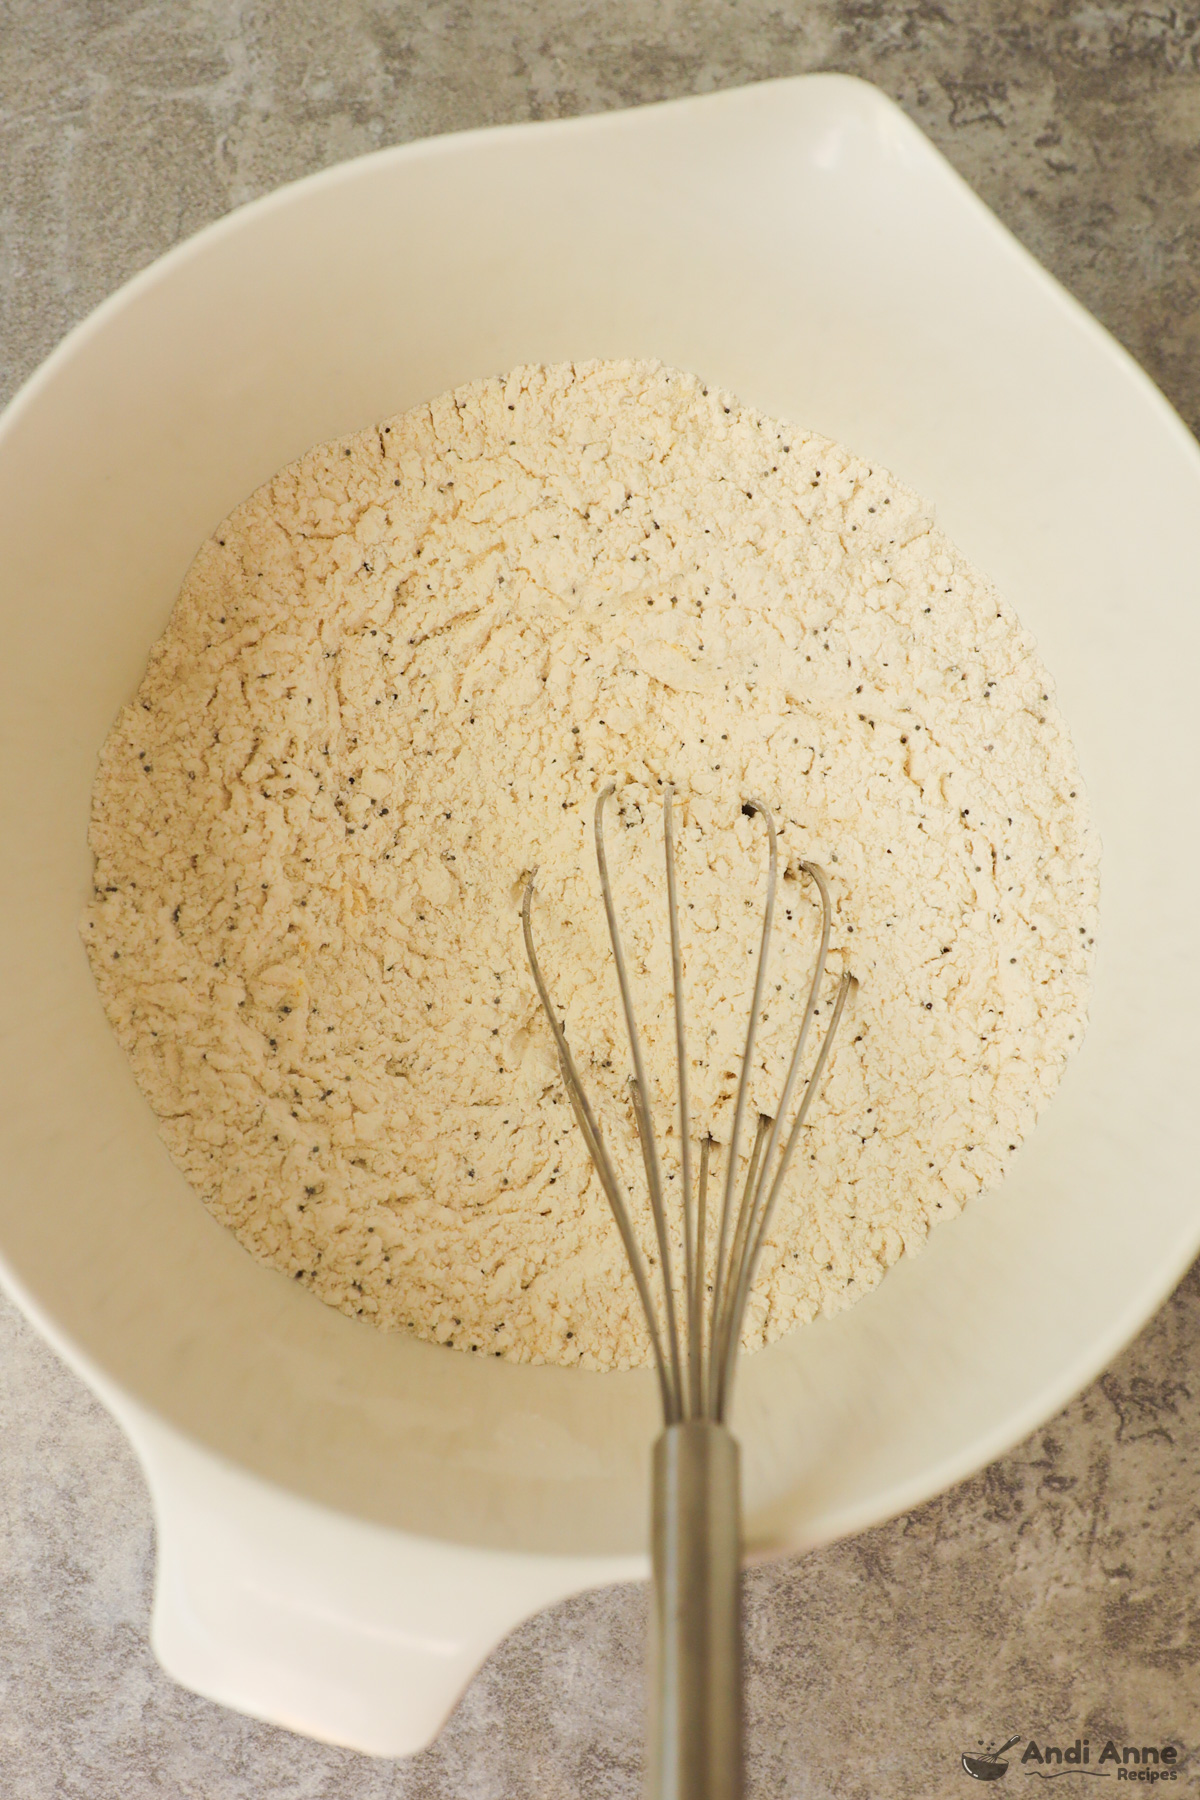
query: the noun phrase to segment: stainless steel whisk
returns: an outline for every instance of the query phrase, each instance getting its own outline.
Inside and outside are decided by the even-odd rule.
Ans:
[[[726,1423],[743,1323],[754,1274],[775,1207],[856,978],[843,973],[821,1043],[790,1126],[786,1124],[818,1005],[829,947],[832,907],[826,876],[813,862],[798,866],[817,886],[822,910],[820,945],[801,1023],[775,1116],[759,1115],[740,1199],[735,1192],[752,1063],[763,999],[778,877],[777,830],[771,813],[759,800],[748,800],[742,810],[764,819],[770,859],[756,974],[711,1263],[708,1190],[714,1140],[706,1136],[700,1146],[698,1179],[694,1180],[671,787],[664,790],[664,838],[678,1080],[681,1196],[682,1295],[677,1297],[664,1182],[629,977],[612,891],[604,838],[604,810],[616,787],[608,785],[598,797],[594,822],[597,864],[633,1068],[628,1087],[644,1167],[661,1275],[661,1302],[656,1305],[643,1252],[634,1233],[629,1206],[544,979],[533,941],[531,914],[536,869],[527,879],[522,910],[525,946],[542,1007],[550,1025],[571,1107],[617,1224],[648,1328],[661,1396],[664,1427],[653,1453],[652,1526],[653,1603],[647,1793],[651,1800],[737,1800],[742,1793],[742,1669],[740,1615],[741,1522],[739,1448]]]

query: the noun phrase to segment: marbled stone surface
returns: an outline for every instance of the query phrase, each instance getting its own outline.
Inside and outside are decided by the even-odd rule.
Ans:
[[[819,68],[870,78],[898,100],[1013,230],[1141,360],[1194,429],[1200,422],[1200,5],[1140,0],[338,0],[0,0],[0,397],[7,396],[77,318],[168,246],[232,206],[295,176],[380,145],[464,126],[592,111]],[[1192,1745],[1200,1738],[1200,1283],[1196,1269],[1134,1345],[1050,1426],[967,1484],[862,1538],[748,1576],[751,1795],[789,1800],[935,1800],[972,1791],[957,1754],[999,1734]],[[6,1304],[0,1315],[0,1794],[11,1800],[617,1800],[640,1792],[642,1594],[630,1588],[583,1596],[523,1626],[490,1658],[434,1747],[409,1763],[375,1762],[244,1720],[176,1689],[155,1666],[145,1639],[154,1547],[147,1495],[122,1438],[86,1392]]]

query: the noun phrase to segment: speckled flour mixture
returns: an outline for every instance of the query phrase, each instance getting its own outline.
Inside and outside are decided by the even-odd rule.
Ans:
[[[1000,1173],[1055,1087],[1084,1024],[1098,868],[1072,751],[1046,675],[1019,623],[899,483],[826,440],[761,417],[688,375],[637,362],[517,369],[308,454],[241,505],[200,551],[140,688],[105,742],[94,800],[95,893],[83,929],[106,1010],[180,1168],[247,1248],[345,1311],[469,1350],[608,1369],[645,1361],[647,1345],[617,1234],[573,1123],[523,953],[518,908],[526,871],[538,867],[535,926],[550,981],[633,1196],[643,1186],[622,1087],[628,1070],[590,840],[595,793],[615,778],[611,856],[647,1042],[658,1127],[671,1168],[674,1092],[659,792],[675,782],[696,1130],[727,1143],[767,867],[763,825],[740,810],[751,794],[774,809],[786,866],[752,1101],[772,1110],[812,964],[819,914],[800,859],[824,864],[836,899],[827,1003],[844,965],[861,981],[765,1252],[745,1335],[753,1345],[854,1300]]]

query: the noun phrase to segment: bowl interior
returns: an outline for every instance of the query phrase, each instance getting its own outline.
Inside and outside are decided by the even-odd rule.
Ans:
[[[373,1332],[248,1258],[174,1171],[101,1012],[75,926],[91,873],[85,835],[97,750],[119,705],[133,690],[196,546],[233,503],[307,446],[517,362],[635,354],[697,370],[766,410],[814,426],[883,461],[937,503],[942,524],[1001,584],[1039,640],[1075,734],[1105,845],[1103,934],[1091,1031],[1055,1103],[998,1195],[980,1201],[848,1314],[805,1330],[743,1364],[737,1423],[745,1445],[750,1536],[761,1543],[810,1540],[881,1518],[965,1473],[1032,1427],[1108,1359],[1174,1282],[1200,1236],[1186,1137],[1195,1009],[1195,835],[1183,832],[1197,771],[1189,714],[1200,614],[1200,459],[1174,415],[1108,339],[1032,265],[896,110],[862,83],[820,76],[603,118],[485,132],[388,152],[319,176],[221,222],[124,288],[58,350],[0,424],[0,566],[3,825],[0,1251],[12,1283],[84,1367],[239,1465],[348,1513],[459,1541],[555,1551],[619,1552],[642,1544],[654,1395],[650,1378],[512,1367]]]

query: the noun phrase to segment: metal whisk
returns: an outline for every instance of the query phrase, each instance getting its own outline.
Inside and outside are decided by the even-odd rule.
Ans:
[[[654,1133],[649,1089],[609,874],[604,835],[604,810],[616,787],[609,784],[598,797],[594,822],[597,863],[633,1068],[628,1087],[643,1162],[661,1273],[661,1304],[656,1304],[628,1204],[545,981],[533,942],[531,911],[536,869],[526,882],[522,911],[525,946],[539,997],[552,1032],[573,1112],[618,1227],[648,1328],[661,1396],[664,1428],[654,1447],[652,1517],[653,1612],[647,1793],[651,1800],[737,1800],[742,1793],[742,1670],[740,1616],[741,1506],[738,1444],[726,1426],[743,1323],[754,1273],[791,1160],[820,1082],[855,978],[843,973],[827,1026],[789,1128],[787,1121],[818,1003],[829,947],[832,910],[826,875],[812,862],[798,865],[817,887],[823,915],[819,950],[802,1020],[774,1119],[760,1114],[740,1198],[735,1193],[753,1057],[764,992],[778,876],[777,830],[770,811],[753,799],[742,810],[763,818],[768,832],[769,863],[762,932],[711,1266],[708,1253],[711,1137],[700,1142],[698,1179],[694,1181],[671,787],[664,791],[664,836],[678,1081],[681,1195],[682,1307],[676,1293],[662,1166]]]

